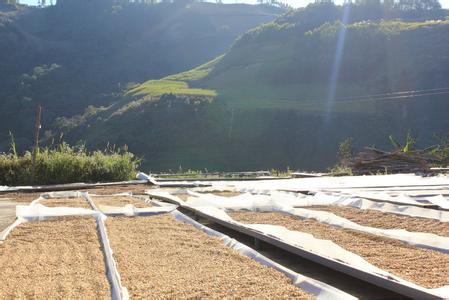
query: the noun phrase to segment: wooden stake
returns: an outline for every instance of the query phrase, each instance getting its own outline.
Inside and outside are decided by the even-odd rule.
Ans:
[[[36,157],[39,147],[39,133],[41,126],[41,109],[42,111],[41,105],[38,105],[36,113],[35,123],[34,146],[32,156],[32,175],[31,182],[34,183],[35,177],[35,167]]]

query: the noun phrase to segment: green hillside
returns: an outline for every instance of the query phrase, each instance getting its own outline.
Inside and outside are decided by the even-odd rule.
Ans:
[[[94,114],[86,114],[75,119],[60,119],[62,123],[77,123],[66,132],[74,140],[83,137],[95,148],[105,143],[126,143],[144,158],[144,167],[155,170],[186,168],[228,169],[291,168],[325,169],[334,163],[339,142],[349,136],[353,137],[357,146],[368,145],[388,146],[387,135],[404,136],[410,131],[423,146],[433,143],[434,134],[444,135],[448,134],[449,88],[449,23],[443,10],[410,11],[392,10],[388,19],[380,12],[376,17],[369,8],[352,5],[346,24],[341,21],[344,14],[344,8],[331,4],[316,4],[286,14],[272,22],[249,31],[237,40],[229,51],[216,59],[191,70],[131,87],[113,106]],[[340,47],[340,55],[335,54]]]
[[[260,24],[271,21],[285,10],[265,5],[224,5],[194,1],[177,1],[170,3],[149,4],[123,0],[74,0],[58,1],[57,5],[41,8],[16,5],[0,5],[0,151],[7,151],[9,147],[9,130],[15,134],[19,151],[27,149],[32,142],[35,110],[38,103],[43,106],[44,135],[50,139],[59,139],[60,132],[56,132],[52,126],[56,118],[63,116],[68,117],[80,114],[89,106],[111,106],[121,94],[137,83],[159,78],[198,66],[227,51],[237,37]],[[187,93],[192,91],[179,83],[175,88]],[[153,91],[157,87],[149,83]]]

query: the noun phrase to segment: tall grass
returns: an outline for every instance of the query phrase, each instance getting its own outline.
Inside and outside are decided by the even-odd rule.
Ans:
[[[32,155],[29,150],[22,156],[18,156],[12,143],[11,152],[0,154],[0,185],[7,185],[11,186],[18,185],[41,184],[55,184],[80,182],[120,181],[134,179],[139,162],[126,148],[117,150],[109,147],[103,151],[88,152],[84,146],[72,147],[64,143],[52,149],[49,148],[39,149],[36,154],[35,175],[32,179]]]

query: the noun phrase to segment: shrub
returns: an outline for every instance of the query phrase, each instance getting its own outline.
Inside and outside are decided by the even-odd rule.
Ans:
[[[133,154],[125,150],[106,149],[105,151],[100,151],[88,152],[83,146],[79,147],[72,147],[64,143],[53,149],[45,148],[38,151],[36,155],[35,170],[35,175],[32,179],[32,154],[28,151],[22,156],[18,156],[12,152],[0,154],[0,185],[55,184],[81,182],[120,181],[133,179],[140,161],[135,158]]]

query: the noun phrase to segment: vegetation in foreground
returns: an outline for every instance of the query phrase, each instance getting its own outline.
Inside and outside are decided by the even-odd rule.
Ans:
[[[108,148],[103,151],[88,152],[84,146],[73,147],[65,143],[63,143],[52,149],[49,148],[39,149],[36,153],[34,179],[32,175],[32,153],[28,151],[22,156],[17,155],[13,141],[10,153],[0,153],[0,185],[6,185],[11,186],[35,184],[58,184],[78,182],[94,182],[121,181],[133,179],[136,174],[139,161],[133,154],[128,151],[126,147],[123,149]]]

